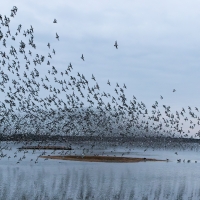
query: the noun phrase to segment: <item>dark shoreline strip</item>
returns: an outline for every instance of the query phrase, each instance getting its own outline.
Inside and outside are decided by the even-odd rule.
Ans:
[[[23,146],[19,148],[17,148],[21,150],[25,149],[29,150],[28,149],[32,150],[36,149],[34,150],[74,150],[70,147],[66,147],[56,146]]]

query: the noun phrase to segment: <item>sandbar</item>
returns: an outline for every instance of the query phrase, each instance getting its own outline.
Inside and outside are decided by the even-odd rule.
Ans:
[[[108,162],[125,163],[143,162],[152,161],[167,161],[165,160],[156,159],[150,158],[140,158],[124,157],[106,156],[81,156],[77,155],[71,156],[53,156],[49,155],[51,156],[40,156],[40,158],[50,159],[67,160],[75,161],[92,162]]]

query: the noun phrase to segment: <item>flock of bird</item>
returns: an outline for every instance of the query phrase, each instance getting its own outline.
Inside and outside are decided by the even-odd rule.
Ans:
[[[45,135],[48,143],[48,138],[53,135],[84,136],[99,136],[99,139],[105,136],[119,136],[124,137],[128,136],[137,137],[145,137],[149,136],[154,137],[160,136],[177,137],[190,137],[190,132],[194,131],[200,124],[200,117],[197,115],[199,111],[198,108],[193,109],[189,106],[178,112],[173,113],[170,106],[164,105],[160,106],[163,110],[159,110],[159,105],[157,100],[152,106],[152,110],[149,111],[143,102],[139,102],[135,96],[129,101],[125,95],[127,88],[125,84],[120,86],[117,82],[112,94],[101,90],[93,73],[90,79],[86,79],[85,75],[78,72],[76,77],[73,72],[73,67],[71,63],[63,71],[59,71],[56,67],[51,65],[51,61],[56,54],[55,50],[49,42],[47,48],[48,53],[44,55],[40,55],[36,52],[36,45],[34,42],[34,30],[32,26],[28,29],[22,31],[22,26],[20,23],[16,31],[10,30],[10,19],[9,17],[0,15],[0,41],[2,45],[0,49],[0,91],[1,95],[0,108],[0,128],[1,134],[5,135],[9,138],[14,134],[22,134],[26,136],[29,134],[35,134],[36,136]],[[10,18],[14,18],[18,10],[15,5],[11,11]],[[190,128],[186,131],[183,127],[187,120]],[[47,73],[44,75],[39,71],[43,66],[43,71],[48,67]],[[24,37],[25,41],[21,41],[17,44],[17,38]],[[56,32],[55,37],[59,43],[61,39]],[[113,84],[108,79],[107,85],[112,88]],[[114,47],[118,50],[118,44],[115,40]],[[196,131],[195,137],[200,136],[199,132]],[[53,23],[59,23],[54,18]],[[83,53],[81,59],[85,61]],[[164,98],[160,96],[161,101]],[[174,88],[173,92],[177,91]]]

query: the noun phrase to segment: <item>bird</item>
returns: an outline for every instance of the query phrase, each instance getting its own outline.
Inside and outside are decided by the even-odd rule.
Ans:
[[[84,62],[85,61],[84,58],[83,54],[82,54],[81,58]]]
[[[57,20],[55,19],[54,18],[53,23],[57,23]]]
[[[92,73],[92,78],[95,82],[96,81],[94,75]]]
[[[173,89],[173,93],[174,92],[177,90]]]
[[[114,45],[116,48],[117,49],[118,49],[118,45],[116,40]]]
[[[57,33],[56,32],[56,37],[59,41],[59,37]]]

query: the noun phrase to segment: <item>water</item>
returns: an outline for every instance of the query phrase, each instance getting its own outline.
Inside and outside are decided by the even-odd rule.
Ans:
[[[16,153],[17,157],[13,158],[19,145],[10,144],[13,150],[2,150],[3,154],[8,154],[0,160],[0,199],[70,199],[158,199],[200,199],[200,158],[199,151],[174,149],[172,150],[167,149],[163,150],[150,150],[145,151],[137,147],[129,153],[129,157],[141,157],[163,159],[169,158],[170,162],[151,162],[129,163],[105,163],[85,162],[73,161],[45,160],[39,157],[37,163],[35,161],[42,151],[36,151],[33,155],[31,149],[25,154],[26,158],[16,164],[20,157],[24,156],[24,152]],[[118,147],[116,153],[121,154],[124,149]],[[177,163],[177,159],[182,159],[181,163]],[[52,151],[47,151],[50,155]],[[58,150],[55,154],[56,156],[59,152]],[[188,159],[191,163],[186,163]],[[10,159],[7,158],[10,154]],[[182,162],[185,158],[185,163]]]

